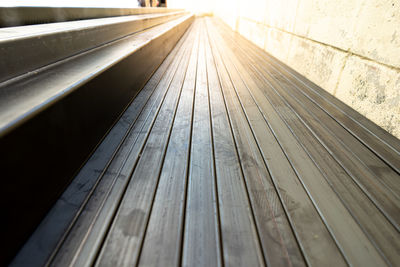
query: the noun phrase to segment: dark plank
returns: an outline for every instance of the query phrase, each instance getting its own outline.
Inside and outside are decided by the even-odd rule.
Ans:
[[[318,213],[296,174],[282,149],[277,142],[272,132],[256,104],[247,90],[246,85],[237,71],[228,59],[232,54],[227,55],[220,51],[225,51],[223,42],[215,31],[211,31],[217,40],[219,54],[224,56],[220,59],[221,65],[217,66],[219,71],[226,71],[233,85],[234,94],[233,99],[236,110],[240,110],[237,116],[243,116],[242,121],[248,121],[250,128],[255,139],[272,178],[283,206],[286,212],[307,264],[318,266],[327,266],[331,265],[340,266],[345,266],[346,264],[339,250]],[[232,71],[235,75],[231,75]]]
[[[3,204],[2,209],[6,220],[1,232],[8,244],[0,257],[0,261],[9,261],[51,208],[102,139],[104,135],[113,125],[177,42],[191,22],[190,17],[183,20],[178,19],[116,42],[87,52],[44,69],[36,74],[32,73],[14,81],[12,85],[3,83],[0,95],[0,120],[4,127],[6,113],[17,119],[2,131],[0,140],[2,168],[2,176],[8,178],[0,189],[1,203],[13,203],[13,205]],[[19,209],[23,209],[24,213],[14,211]],[[24,168],[20,168],[23,161]],[[8,101],[3,97],[7,95]]]
[[[54,261],[55,264],[59,265],[75,263],[79,265],[92,262],[94,259],[110,224],[129,180],[130,175],[138,159],[151,128],[159,111],[168,91],[168,87],[181,60],[175,60],[182,58],[187,47],[186,43],[183,47],[177,46],[178,54],[171,54],[175,59],[164,74],[154,93],[146,104],[126,139],[111,163],[103,173],[103,177],[68,237]],[[182,43],[186,39],[182,38]]]
[[[122,266],[129,266],[136,265],[137,263],[152,207],[154,196],[163,162],[178,104],[184,79],[189,61],[190,51],[193,44],[193,39],[188,37],[188,45],[190,49],[186,52],[183,60],[179,65],[177,70],[169,86],[170,88],[167,94],[155,121],[139,159],[136,167],[131,177],[120,205],[116,214],[112,225],[108,233],[101,251],[96,262],[98,266],[109,266],[113,265]]]
[[[40,266],[45,264],[54,254],[73,226],[82,209],[90,198],[104,174],[104,170],[108,167],[111,162],[138,118],[145,105],[148,101],[173,59],[179,49],[174,49],[171,54],[157,70],[145,86],[124,113],[121,118],[104,138],[104,139],[93,154],[82,168],[39,226],[14,259],[11,265],[26,265],[28,264]],[[181,46],[183,42],[177,43],[177,48]]]
[[[251,77],[245,70],[231,52],[225,49],[228,54],[226,61],[232,60],[238,69],[238,73],[245,79],[249,92],[272,129],[277,140],[287,156],[305,188],[308,192],[320,214],[345,256],[347,261],[351,264],[366,265],[373,266],[386,264],[374,246],[342,203],[330,186],[323,175],[301,146],[276,112],[271,104],[262,93],[262,90],[254,82],[255,77]],[[230,47],[228,43],[224,43],[226,47]],[[359,246],[360,242],[364,246]]]
[[[235,94],[228,76],[218,57],[214,56],[215,68],[209,70],[209,74],[215,72],[218,76],[222,89],[223,96],[217,101],[225,104],[231,125],[240,160],[241,165],[248,190],[264,254],[265,259],[268,266],[304,266],[304,261],[284,209],[275,188],[255,141],[248,123],[237,102]],[[207,20],[207,27],[212,27],[209,20]]]
[[[185,207],[189,153],[192,123],[192,114],[194,99],[195,78],[198,52],[199,34],[199,22],[195,21],[192,29],[195,33],[194,40],[194,46],[190,56],[189,64],[184,82],[181,96],[171,134],[156,194],[139,261],[139,266],[179,266],[181,259],[181,248]]]
[[[264,257],[259,242],[258,232],[254,222],[253,211],[249,201],[248,194],[237,152],[234,142],[229,121],[227,115],[216,70],[211,52],[207,34],[205,34],[206,65],[208,84],[213,143],[218,193],[222,240],[224,264],[228,266],[265,266]]]
[[[221,258],[220,233],[218,201],[214,167],[209,107],[205,55],[204,33],[202,31],[200,40],[196,82],[194,113],[189,175],[184,233],[182,263],[183,266],[222,266]],[[203,28],[203,21],[201,25]]]

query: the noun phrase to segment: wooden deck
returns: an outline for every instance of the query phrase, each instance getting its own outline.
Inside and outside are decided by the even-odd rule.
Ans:
[[[55,266],[75,265],[120,266],[320,266],[400,266],[400,141],[387,133],[315,85],[230,30],[215,18],[199,18],[193,24],[106,137],[48,216],[52,231],[60,225],[62,214],[76,212],[50,256],[48,263]],[[37,230],[45,234],[44,226]]]

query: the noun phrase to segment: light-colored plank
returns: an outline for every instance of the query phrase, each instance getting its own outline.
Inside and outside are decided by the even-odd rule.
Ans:
[[[216,183],[215,178],[212,143],[207,83],[207,78],[205,57],[204,36],[202,32],[200,40],[196,82],[196,87],[194,111],[190,163],[185,221],[182,263],[183,266],[222,266],[221,257],[219,215]]]
[[[263,86],[264,94],[273,104],[276,110],[285,121],[305,149],[327,178],[329,182],[358,223],[388,261],[392,264],[399,262],[400,240],[400,235],[396,228],[388,221],[346,172],[343,168],[316,138],[317,136],[324,140],[319,134],[312,134],[319,131],[323,121],[327,123],[336,123],[331,121],[323,120],[318,122],[318,118],[324,118],[323,114],[319,113],[320,109],[315,109],[312,104],[304,99],[296,92],[295,87],[290,84],[281,81],[281,79],[275,79],[276,76],[269,73],[269,69],[262,68],[263,62],[254,62],[247,65],[247,70],[257,73],[259,78],[272,86]],[[252,51],[242,46],[242,53],[246,53],[247,57],[242,59],[250,62],[252,57],[250,55]],[[382,191],[375,188],[374,192],[380,196],[384,195]],[[390,209],[395,209],[396,203],[391,202]],[[339,151],[335,156],[342,156],[343,153]],[[320,116],[312,116],[312,111]],[[311,125],[310,130],[308,129],[306,125]],[[398,215],[398,211],[391,214]],[[287,105],[290,109],[285,108]],[[327,133],[324,137],[328,137]]]
[[[387,163],[400,173],[400,141],[395,137],[390,134],[365,117],[348,106],[344,103],[310,81],[295,71],[278,60],[254,45],[242,38],[235,38],[235,44],[238,39],[245,47],[251,47],[252,51],[256,52],[262,57],[265,64],[268,64],[275,69],[287,79],[291,83],[296,87],[301,88],[301,92],[323,109],[339,123],[384,160]],[[216,26],[227,30],[227,26],[217,22]],[[238,36],[229,29],[228,29],[230,36]]]
[[[391,167],[386,164],[366,147],[343,128],[334,120],[307,98],[302,95],[300,91],[295,89],[293,85],[289,84],[274,72],[270,74],[270,68],[265,68],[262,60],[255,60],[254,65],[260,69],[262,77],[269,76],[267,82],[277,81],[286,88],[280,91],[286,95],[288,100],[292,98],[297,101],[304,111],[300,111],[299,113],[316,135],[325,145],[328,149],[341,164],[352,176],[355,181],[377,205],[398,230],[400,221],[400,202],[399,193],[400,185],[398,181],[400,177]]]
[[[281,66],[278,62],[272,66],[285,76],[285,78],[296,87],[301,88],[301,92],[305,94],[309,98],[319,106],[346,129],[361,141],[366,146],[370,149],[389,165],[399,173],[400,173],[400,141],[395,137],[388,133],[377,125],[348,106],[324,90],[297,74],[297,75],[288,70],[287,67]]]
[[[236,95],[232,97],[238,110],[244,109],[241,112],[245,118],[250,124],[251,130],[259,147],[261,153],[267,166],[278,193],[300,246],[307,264],[317,266],[345,266],[346,264],[335,242],[332,238],[298,178],[286,156],[277,142],[271,130],[266,123],[260,111],[248,91],[245,84],[232,64],[228,64],[227,57],[231,55],[223,55],[222,39],[218,39],[218,34],[209,27],[211,33],[220,45],[214,48],[219,50],[215,54],[217,59],[219,54],[224,56],[216,61],[221,62],[217,67],[219,71],[226,71],[234,87]],[[230,75],[233,71],[235,75]]]
[[[326,150],[305,127],[301,119],[294,114],[289,112],[285,113],[281,113],[281,115],[313,160],[319,167],[344,204],[351,213],[368,237],[389,262],[393,265],[400,261],[400,235],[396,228],[389,222],[371,201],[344,170]],[[278,112],[283,109],[278,107]],[[274,92],[269,92],[270,96]]]
[[[305,264],[298,245],[283,207],[261,155],[248,123],[240,107],[228,76],[221,62],[217,61],[215,69],[210,69],[209,74],[214,72],[218,77],[223,89],[223,96],[217,100],[222,103],[226,101],[226,107],[232,128],[243,172],[251,201],[264,254],[265,259],[268,266],[304,266]],[[208,20],[207,27],[211,26]]]
[[[319,140],[326,146],[328,150],[336,159],[352,176],[355,181],[375,203],[399,231],[400,217],[400,199],[398,193],[400,176],[389,166],[382,161],[362,144],[355,139],[333,120],[322,111],[309,102],[296,90],[288,86],[281,90],[288,100],[294,99],[293,105],[297,107],[298,113]],[[264,76],[269,74],[265,72]],[[268,76],[272,79],[274,77]]]
[[[305,188],[324,221],[344,254],[348,262],[353,265],[372,266],[382,266],[386,264],[374,246],[342,203],[325,179],[325,178],[295,138],[268,101],[263,94],[261,90],[254,82],[255,77],[248,75],[245,70],[229,50],[225,49],[230,56],[226,61],[234,61],[238,71],[245,79],[249,92],[271,128],[274,132],[275,137],[287,156]]]

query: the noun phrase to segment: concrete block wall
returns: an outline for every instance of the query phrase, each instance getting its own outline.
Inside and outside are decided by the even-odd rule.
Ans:
[[[218,0],[212,8],[215,15],[223,19],[228,25],[254,43],[299,72],[370,119],[395,136],[400,138],[400,2],[396,0],[259,0],[252,1],[239,0]]]

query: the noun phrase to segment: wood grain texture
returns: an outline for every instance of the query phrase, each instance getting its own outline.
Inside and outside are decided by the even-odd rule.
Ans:
[[[316,165],[312,162],[295,138],[281,119],[277,111],[272,105],[266,94],[263,94],[263,88],[269,85],[265,84],[261,87],[254,84],[247,87],[258,107],[273,130],[276,138],[285,153],[309,194],[320,214],[344,255],[347,261],[351,264],[372,266],[377,265],[386,264],[379,251],[364,233],[357,223],[352,217],[325,179],[323,175],[318,169]],[[236,62],[236,66],[241,66],[236,58],[231,55],[229,58]],[[250,79],[246,80],[249,84],[258,79],[254,76]],[[289,112],[285,107],[281,107],[281,112]],[[239,73],[245,73],[244,69],[239,69]],[[370,255],[369,260],[365,255]],[[226,42],[224,46],[230,46]],[[362,246],[357,246],[357,244],[362,244]]]
[[[274,104],[275,108],[285,122],[319,168],[325,175],[328,181],[334,189],[357,222],[367,234],[369,238],[378,248],[386,260],[394,264],[399,261],[399,254],[400,236],[398,230],[383,215],[375,205],[376,203],[372,202],[357,185],[345,170],[325,148],[323,143],[318,142],[318,135],[313,136],[312,133],[318,131],[318,127],[323,127],[322,121],[314,124],[316,130],[311,132],[308,127],[307,123],[313,124],[321,115],[319,110],[314,108],[310,102],[307,106],[303,105],[306,102],[297,94],[293,87],[289,87],[287,83],[282,83],[272,75],[266,69],[262,68],[265,63],[252,61],[254,63],[246,65],[249,71],[258,74],[259,81],[263,81],[267,86],[262,87],[265,91],[264,95]],[[320,115],[311,119],[307,119],[308,114],[312,111]],[[375,188],[374,193],[384,198],[385,194]],[[396,203],[393,199],[389,207],[393,211],[396,207]],[[252,62],[251,57],[242,58],[242,62]],[[248,55],[252,53],[248,47],[242,47],[246,51]],[[389,172],[392,170],[386,166]],[[399,215],[395,211],[394,216]],[[285,108],[286,104],[289,109]]]
[[[261,50],[214,18],[198,18],[124,114],[94,156],[71,186],[76,189],[84,174],[97,179],[90,192],[86,192],[84,203],[79,209],[49,263],[55,266],[338,266],[396,266],[400,260],[400,236],[399,232],[400,208],[399,141],[382,132],[339,101],[327,95],[309,81]]]
[[[234,43],[241,43],[243,48],[251,48],[251,52],[256,52],[259,57],[263,59],[263,63],[278,71],[282,77],[292,84],[292,86],[297,87],[299,91],[320,107],[328,114],[339,124],[356,137],[366,146],[368,147],[399,173],[400,173],[400,143],[397,138],[393,136],[344,103],[327,92],[275,58],[247,40],[239,37],[234,39]],[[238,37],[239,35],[231,31],[228,26],[221,23],[215,23],[214,25],[221,29],[224,29],[226,33],[232,37]]]
[[[207,74],[205,56],[204,32],[201,30],[196,79],[196,88],[194,109],[192,138],[187,198],[182,257],[182,266],[221,266],[222,264],[219,217],[218,203],[213,154],[210,116],[208,95]],[[204,22],[200,21],[203,28]]]
[[[226,71],[233,74],[230,78],[234,86],[231,90],[235,90],[238,98],[238,105],[242,106],[244,112],[252,130],[254,136],[270,172],[272,178],[279,189],[278,192],[290,219],[306,260],[311,265],[346,265],[339,249],[327,229],[323,221],[319,216],[317,211],[302,185],[301,181],[293,169],[292,164],[287,158],[283,150],[277,142],[273,133],[266,122],[261,112],[248,91],[246,85],[241,78],[241,74],[246,74],[245,70],[237,71],[234,66],[230,61],[232,55],[225,55],[224,60],[226,65]],[[254,82],[248,86],[255,87]],[[251,78],[246,81],[252,83]],[[220,46],[220,51],[224,48]]]
[[[192,118],[194,98],[196,70],[198,52],[199,34],[199,23],[198,21],[193,24],[194,38],[194,46],[191,52],[189,64],[183,86],[181,95],[166,154],[155,198],[140,257],[139,266],[179,266],[181,261],[181,246],[185,209],[186,192],[190,150],[192,126]]]
[[[124,113],[121,118],[109,132],[93,154],[79,172],[71,184],[59,199],[23,248],[19,253],[17,258],[19,262],[13,262],[13,264],[20,265],[32,264],[43,265],[47,262],[51,262],[59,247],[63,246],[64,240],[68,235],[94,192],[106,173],[107,168],[113,163],[119,149],[127,138],[132,128],[136,126],[140,115],[148,102],[152,102],[150,98],[160,93],[155,90],[160,81],[165,78],[166,73],[169,69],[173,60],[177,53],[186,38],[182,38],[170,55],[160,66],[145,86]]]
[[[320,215],[324,220],[330,232],[335,239],[346,259],[351,264],[369,266],[384,265],[385,263],[376,249],[351,216],[345,207],[327,182],[324,177],[309,157],[279,116],[258,86],[248,86],[253,98],[264,117],[274,132],[275,137],[284,151],[285,155],[291,162],[294,169],[317,209]],[[357,246],[361,243],[364,246]]]
[[[247,190],[232,133],[221,91],[220,85],[215,67],[208,40],[208,35],[205,34],[206,59],[210,108],[210,114],[211,118],[216,175],[217,179],[222,241],[224,261],[227,266],[265,266],[264,258],[260,248],[258,232],[255,226],[253,210],[250,203]]]
[[[57,253],[55,258],[50,262],[58,266],[75,264],[79,266],[91,264],[96,256],[109,224],[112,222],[114,214],[122,197],[130,176],[156,117],[167,92],[167,88],[171,81],[180,61],[183,56],[184,48],[179,44],[176,51],[170,55],[175,58],[172,64],[166,59],[166,69],[161,78],[157,83],[148,83],[148,86],[154,86],[154,92],[142,108],[135,122],[121,145],[115,154],[111,162],[102,169],[100,167],[93,172],[100,173],[99,182],[77,220],[72,227],[69,234]]]
[[[176,110],[179,99],[189,60],[190,50],[184,54],[183,61],[179,64],[174,76],[169,86],[169,89],[159,112],[151,129],[145,145],[139,159],[125,192],[124,196],[116,214],[96,264],[98,266],[109,266],[113,265],[124,266],[131,266],[137,263],[143,239],[146,229],[161,169],[173,122],[175,118]],[[193,43],[192,39],[189,44]]]
[[[223,96],[219,101],[225,103],[237,147],[241,165],[250,197],[265,258],[267,265],[272,266],[302,266],[304,263],[300,250],[291,229],[278,195],[275,190],[273,183],[259,151],[247,121],[237,102],[236,96],[231,88],[233,86],[224,70],[218,57],[214,56],[215,69],[213,70],[217,73],[222,88]],[[208,25],[211,22],[207,21]]]

